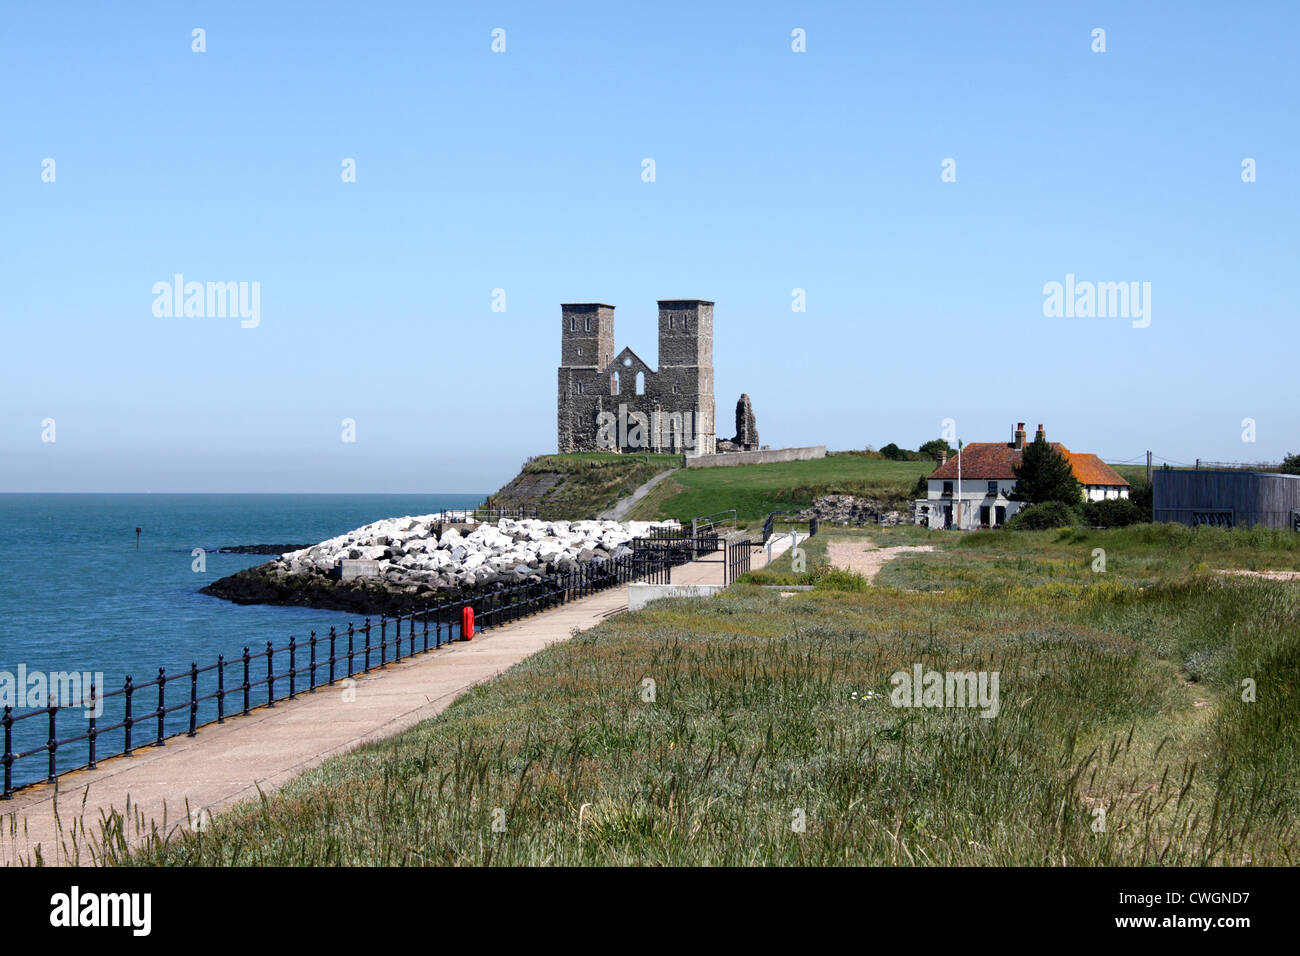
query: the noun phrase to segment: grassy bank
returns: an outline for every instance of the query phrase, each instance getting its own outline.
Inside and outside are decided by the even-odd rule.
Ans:
[[[1300,553],[1279,537],[1137,528],[1114,532],[951,535],[908,529],[870,529],[879,544],[914,543],[920,533],[942,550],[898,558],[871,589],[847,591],[824,588],[787,597],[743,583],[716,600],[661,602],[551,647],[468,693],[437,719],[322,765],[277,794],[223,815],[207,831],[152,846],[122,862],[177,864],[1297,864],[1300,854],[1300,585],[1216,575],[1212,567],[1294,567]],[[999,710],[988,720],[972,709],[891,707],[891,673],[927,669],[999,672]],[[1246,677],[1257,682],[1257,701],[1241,700]],[[1106,571],[1093,571],[1094,548],[1106,550]],[[809,542],[811,564],[829,536]],[[645,679],[654,680],[654,701],[645,700]]]
[[[648,454],[624,455],[610,452],[537,456],[525,463],[519,475],[492,497],[493,504],[503,507],[520,507],[537,508],[542,518],[550,520],[593,519],[658,473],[681,465],[681,456]]]

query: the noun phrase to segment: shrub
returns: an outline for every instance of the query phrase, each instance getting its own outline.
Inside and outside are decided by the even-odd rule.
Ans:
[[[859,592],[869,590],[871,586],[864,576],[856,572],[834,568],[824,565],[816,565],[813,570],[811,576],[814,589],[821,590]]]
[[[1077,526],[1082,523],[1082,518],[1076,509],[1059,501],[1050,501],[1023,508],[1008,520],[1006,528],[1010,530],[1037,530]]]
[[[1098,501],[1092,501],[1085,504],[1082,511],[1084,520],[1089,526],[1109,528],[1126,526],[1149,520],[1149,515],[1144,517],[1140,508],[1133,501],[1126,499],[1110,499]]]

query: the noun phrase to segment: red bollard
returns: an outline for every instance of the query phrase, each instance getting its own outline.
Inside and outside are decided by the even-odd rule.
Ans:
[[[467,640],[473,639],[474,631],[474,612],[473,607],[467,605],[462,612],[462,639]]]

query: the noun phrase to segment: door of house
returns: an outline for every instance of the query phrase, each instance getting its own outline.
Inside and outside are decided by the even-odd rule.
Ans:
[[[1004,525],[1006,521],[1006,506],[997,506],[995,510],[996,524],[1000,526]]]
[[[946,505],[944,508],[944,529],[950,529],[953,527],[953,509],[951,505]]]
[[[983,526],[988,526],[990,522],[990,506],[980,506],[980,524]]]

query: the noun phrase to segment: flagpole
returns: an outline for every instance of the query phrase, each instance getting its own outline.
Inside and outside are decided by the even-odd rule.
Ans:
[[[958,473],[957,480],[957,530],[962,530],[962,514],[961,461],[962,441],[958,439],[957,469]]]

